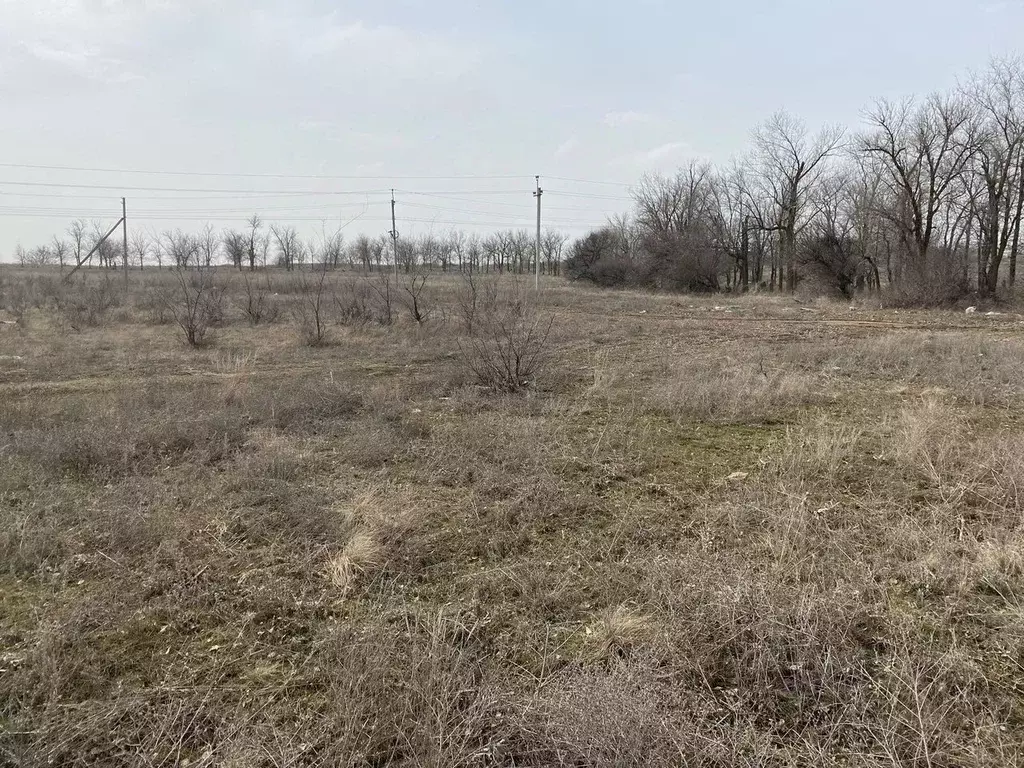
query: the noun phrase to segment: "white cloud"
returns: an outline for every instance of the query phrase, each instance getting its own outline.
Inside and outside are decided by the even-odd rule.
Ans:
[[[144,29],[149,25],[158,26],[167,19],[166,14],[182,10],[176,3],[165,0],[36,0],[31,3],[4,2],[4,27],[0,29],[0,50],[6,48],[7,56],[28,56],[24,61],[40,62],[71,75],[104,82],[125,82],[141,78],[128,61],[137,41],[145,36]]]
[[[580,146],[580,143],[576,137],[571,137],[559,145],[554,152],[554,157],[563,157],[572,153]]]
[[[299,15],[292,9],[275,8],[273,12],[263,10],[253,15],[253,25],[259,39],[252,44],[262,50],[269,44],[284,45],[295,61],[322,66],[328,63],[342,68],[342,72],[355,70],[410,79],[434,81],[457,78],[472,71],[479,61],[480,55],[475,45],[452,41],[430,34],[387,25],[371,25],[359,20],[344,20],[335,12],[320,16]]]
[[[690,145],[685,142],[677,142],[666,143],[642,153],[641,157],[645,160],[651,162],[660,161],[680,154],[690,149]]]
[[[618,128],[630,125],[643,124],[654,122],[654,116],[648,113],[629,110],[630,111],[613,111],[606,113],[602,119],[603,124],[609,127]]]
[[[383,131],[364,131],[352,129],[351,123],[311,118],[306,118],[298,122],[297,126],[301,131],[311,134],[316,134],[318,139],[332,142],[336,142],[366,150],[395,149],[405,148],[415,145],[406,134]]]
[[[62,47],[37,40],[23,42],[21,47],[29,56],[38,61],[53,65],[80,77],[110,83],[120,83],[143,79],[140,75],[130,70],[122,60],[103,55],[99,48],[72,43]]]
[[[688,143],[679,141],[665,143],[647,150],[631,153],[612,160],[608,165],[638,169],[643,169],[667,163],[673,159],[691,152],[692,148]]]

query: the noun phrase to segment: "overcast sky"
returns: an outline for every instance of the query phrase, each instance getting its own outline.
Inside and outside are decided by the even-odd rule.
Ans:
[[[969,70],[982,68],[991,57],[1017,54],[1024,29],[1024,0],[640,0],[609,2],[602,0],[218,0],[0,0],[0,258],[9,260],[17,242],[29,247],[63,231],[72,217],[117,221],[122,193],[128,198],[130,224],[150,229],[240,226],[251,211],[262,211],[268,220],[291,221],[308,234],[348,223],[346,234],[389,230],[389,187],[398,188],[399,230],[405,235],[459,226],[478,229],[531,225],[533,175],[541,173],[548,224],[578,234],[627,206],[628,186],[646,171],[671,171],[694,156],[725,162],[744,151],[752,127],[782,107],[816,126],[830,121],[857,127],[861,110],[876,97],[921,94],[948,87]],[[172,172],[176,175],[23,168],[14,165]]]

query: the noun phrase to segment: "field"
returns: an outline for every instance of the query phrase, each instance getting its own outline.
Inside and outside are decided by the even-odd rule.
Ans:
[[[222,270],[213,278],[223,304],[201,346],[190,347],[174,318],[188,292],[170,271],[132,273],[129,291],[95,271],[64,289],[57,273],[0,271],[0,497],[0,766],[1004,766],[1024,764],[1024,324],[1017,314],[910,311],[759,295],[705,298],[596,290],[549,279],[538,296],[511,276],[477,279],[491,298],[470,318],[464,279],[433,274],[419,296],[419,318],[399,285],[390,324],[352,311],[353,297],[378,277],[276,273],[265,301],[281,310],[252,325],[243,276]],[[482,368],[499,350],[505,309],[519,301],[509,339],[531,331],[535,369],[504,383]],[[327,309],[310,332],[312,295]]]

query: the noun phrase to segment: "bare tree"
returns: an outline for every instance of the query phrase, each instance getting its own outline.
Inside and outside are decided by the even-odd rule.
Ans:
[[[272,225],[271,230],[277,249],[278,263],[288,270],[292,270],[295,264],[299,263],[300,253],[303,249],[303,244],[296,229],[291,226],[280,227]]]
[[[465,231],[454,229],[448,233],[446,246],[449,258],[458,268],[460,272],[464,270],[467,251],[467,237]]]
[[[379,240],[372,240],[367,235],[364,234],[357,236],[351,247],[352,257],[353,263],[358,263],[362,269],[368,272],[372,270],[374,263],[374,248],[379,245]]]
[[[536,255],[535,236],[526,230],[521,229],[510,232],[509,245],[513,262],[517,271],[521,274],[527,271],[532,271],[532,265]]]
[[[879,101],[867,116],[873,130],[859,140],[859,149],[880,163],[882,185],[876,210],[891,223],[898,237],[901,253],[918,278],[928,276],[940,216],[977,150],[978,138],[976,112],[968,102],[961,98],[933,95],[920,105],[908,100],[898,103]]]
[[[1020,175],[1024,157],[1024,77],[1019,62],[994,61],[984,77],[976,77],[965,89],[965,97],[974,105],[979,117],[979,134],[973,168],[980,178],[982,192],[978,207],[980,238],[977,271],[979,292],[984,295],[994,293],[997,287],[1000,267],[1012,239],[1019,238],[1022,193]]]
[[[266,248],[266,241],[261,232],[262,222],[258,214],[254,214],[247,222],[249,228],[248,245],[248,253],[249,267],[250,271],[254,271],[256,267],[258,253],[262,251],[265,256]]]
[[[565,245],[568,241],[568,237],[562,233],[549,229],[542,235],[541,248],[544,273],[550,275],[557,275],[562,258],[562,255]]]
[[[720,244],[716,239],[718,214],[716,210],[717,201],[713,193],[713,170],[709,164],[693,162],[673,176],[647,175],[633,192],[636,203],[635,223],[640,235],[643,257],[632,272],[641,282],[659,287],[698,290],[717,290],[722,269],[722,254]],[[603,279],[612,281],[614,275],[625,276],[621,256],[617,255],[612,261],[606,256],[601,258]],[[606,237],[602,251],[607,251],[612,241]],[[613,249],[618,255],[622,246],[616,241]],[[588,249],[598,244],[596,240],[588,244]]]
[[[419,250],[415,241],[411,239],[399,239],[397,243],[397,251],[398,265],[404,272],[409,273],[417,263],[418,251]]]
[[[63,270],[67,259],[71,251],[69,243],[57,236],[52,237],[52,243],[51,247],[55,258],[61,269]]]
[[[429,269],[439,262],[440,244],[440,239],[431,232],[428,233],[417,239],[413,244],[415,252],[418,258],[417,260],[419,264]],[[406,272],[410,264],[406,263]]]
[[[770,202],[769,218],[758,222],[760,228],[779,232],[779,286],[783,286],[783,275],[787,290],[794,290],[797,282],[796,261],[797,235],[809,222],[807,201],[814,188],[828,172],[828,161],[836,153],[845,132],[840,126],[824,127],[815,137],[810,137],[803,122],[784,112],[778,112],[755,130],[753,136],[754,148],[751,171],[761,194]]]
[[[26,252],[22,248],[22,254],[19,255],[19,262],[24,265],[39,266],[47,266],[55,263],[56,259],[51,248],[46,245],[41,245],[33,248]]]
[[[76,265],[81,264],[86,245],[87,235],[87,225],[85,221],[81,219],[77,219],[69,225],[67,232],[71,240],[71,252],[74,257]]]
[[[106,236],[109,230],[102,222],[94,220],[91,225],[91,231],[88,242],[90,249],[95,249],[95,254],[101,267],[115,269],[122,254],[121,248],[115,238]]]
[[[480,270],[483,255],[483,251],[481,241],[478,235],[472,234],[467,239],[465,247],[465,258],[468,269],[471,272]]]
[[[244,263],[249,252],[248,241],[244,234],[235,230],[226,230],[222,235],[222,245],[228,259],[235,268],[242,270]]]
[[[345,253],[344,237],[340,229],[330,234],[322,233],[322,241],[319,250],[324,263],[329,265],[333,269],[338,269]],[[311,262],[315,260],[311,256]]]
[[[694,161],[671,177],[654,174],[645,175],[633,190],[637,224],[651,234],[688,231],[704,216],[709,202],[710,186],[713,170],[710,164]]]
[[[199,254],[205,267],[210,267],[216,259],[220,248],[221,243],[220,238],[212,225],[208,223],[205,225],[196,238],[199,249]]]
[[[140,230],[133,230],[129,244],[129,253],[132,260],[142,268],[151,250],[151,244],[148,236]]]
[[[197,237],[180,229],[168,231],[162,235],[162,246],[166,255],[168,256],[174,267],[181,269],[202,266],[200,255],[202,251],[202,245]]]
[[[103,237],[107,231],[101,222],[94,220],[89,224],[89,231],[86,237],[85,246],[96,258],[101,268],[107,267],[109,258],[113,256],[110,246],[106,244],[110,241],[103,241]]]

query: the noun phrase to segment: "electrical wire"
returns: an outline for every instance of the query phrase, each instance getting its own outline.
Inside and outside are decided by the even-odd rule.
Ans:
[[[359,174],[348,175],[330,174],[302,174],[252,173],[159,170],[147,169],[125,169],[20,163],[0,163],[0,168],[91,173],[109,173],[129,175],[146,175],[182,177],[290,179],[311,180],[444,180],[452,181],[469,180],[532,180],[535,176],[527,174],[455,174],[451,175],[383,174],[379,175]],[[621,187],[629,189],[636,185],[619,181],[597,180],[558,176],[544,176],[543,179],[573,183]]]
[[[549,176],[544,179],[574,183],[623,187],[629,189],[633,188],[636,184],[630,184],[622,182],[612,181],[591,180],[556,176]]]
[[[138,221],[195,222],[199,221],[208,223],[243,222],[247,219],[248,215],[199,217],[191,215],[161,215],[146,214],[130,216],[130,220]],[[402,217],[401,222],[452,226],[508,228],[513,228],[513,223],[509,221],[471,221],[428,218]],[[0,217],[49,218],[67,219],[75,217],[74,212],[31,212],[7,211],[0,208]],[[325,216],[261,216],[262,220],[268,222],[321,222],[330,220],[335,217]],[[566,221],[562,224],[583,228],[604,226],[601,222],[582,221]],[[361,221],[376,221],[390,224],[390,216],[379,217],[361,217]],[[533,222],[527,215],[520,220],[529,223]]]
[[[0,168],[99,173],[112,173],[130,175],[153,175],[183,177],[238,178],[297,179],[306,180],[497,180],[528,180],[534,177],[527,175],[346,175],[310,174],[241,173],[120,169],[10,163],[0,163]]]

